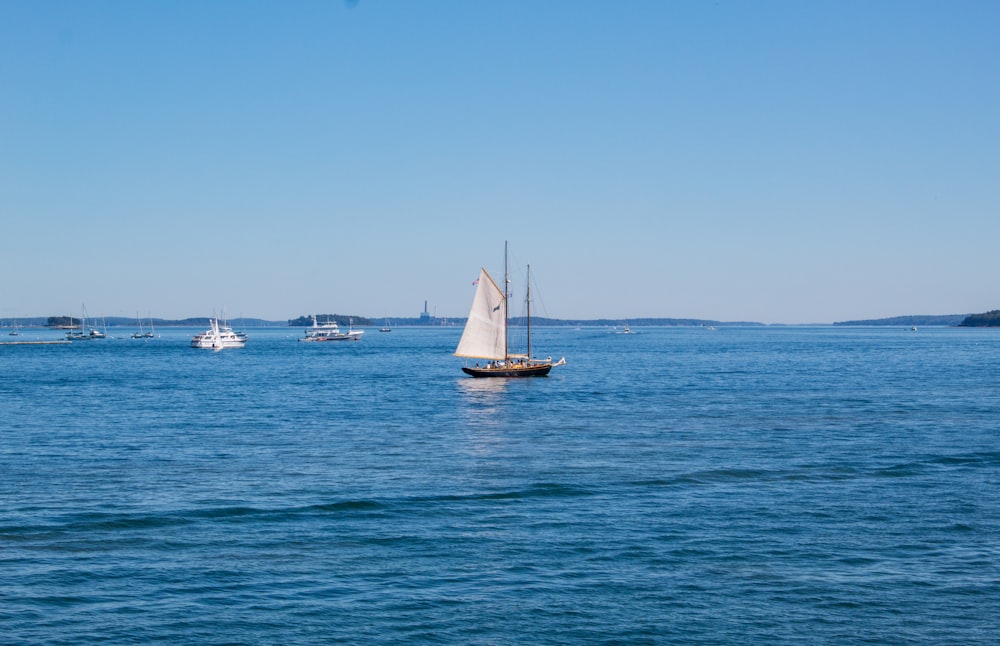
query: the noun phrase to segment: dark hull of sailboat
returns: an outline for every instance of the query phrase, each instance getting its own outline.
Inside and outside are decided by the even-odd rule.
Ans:
[[[487,367],[462,367],[463,372],[477,378],[485,378],[496,377],[507,378],[530,377],[546,377],[553,366],[549,363],[544,364],[534,364],[527,366]]]

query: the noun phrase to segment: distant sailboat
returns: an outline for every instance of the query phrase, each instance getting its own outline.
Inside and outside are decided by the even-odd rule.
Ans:
[[[483,267],[477,282],[477,289],[463,333],[455,352],[455,356],[490,360],[483,366],[462,366],[463,372],[474,377],[545,377],[554,366],[566,364],[564,358],[554,364],[550,358],[542,360],[532,359],[531,353],[530,271],[529,267],[528,288],[526,292],[527,312],[527,348],[525,354],[512,354],[509,349],[509,336],[508,295],[498,285]],[[505,285],[509,283],[507,268],[507,247],[505,242],[504,275]]]
[[[96,328],[91,328],[88,332],[87,327],[87,312],[84,305],[82,308],[82,316],[78,332],[75,332],[75,327],[71,328],[67,334],[66,339],[70,341],[77,341],[99,339],[106,338],[106,333],[101,331]]]
[[[381,329],[380,327],[379,332],[391,332],[392,330],[389,319],[387,317],[385,320],[385,324]]]
[[[147,331],[143,329],[143,325],[141,319],[137,312],[137,319],[139,330],[131,335],[131,339],[140,339],[153,338],[154,334],[152,324],[152,319],[149,320],[150,326],[150,330]]]

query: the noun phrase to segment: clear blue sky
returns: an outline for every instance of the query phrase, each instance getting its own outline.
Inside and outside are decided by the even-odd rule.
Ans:
[[[1000,2],[552,0],[179,1],[6,1],[0,8],[0,317],[78,313],[83,302],[91,315],[205,316],[223,307],[229,314],[283,319],[311,312],[415,317],[426,299],[439,316],[466,316],[480,265],[499,271],[505,238],[518,265],[531,262],[545,315],[560,318],[688,317],[797,323],[902,315],[978,312],[1000,307],[1000,36]]]

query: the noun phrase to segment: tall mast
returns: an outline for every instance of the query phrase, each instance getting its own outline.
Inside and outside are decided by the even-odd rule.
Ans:
[[[530,286],[530,263],[527,267],[526,305],[527,323],[527,361],[530,362],[531,358],[531,309]]]
[[[504,275],[504,311],[505,315],[504,328],[504,337],[505,345],[504,360],[506,361],[509,355],[509,286],[510,284],[508,272],[508,242],[505,240]]]

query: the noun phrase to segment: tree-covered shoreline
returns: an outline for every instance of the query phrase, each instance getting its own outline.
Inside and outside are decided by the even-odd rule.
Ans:
[[[836,326],[930,326],[958,326],[969,314],[952,314],[950,315],[913,315],[901,316],[879,319],[855,320],[832,323]]]
[[[993,310],[983,313],[970,315],[961,322],[959,326],[968,327],[1000,327],[1000,310]]]

